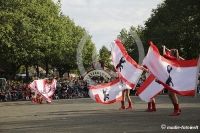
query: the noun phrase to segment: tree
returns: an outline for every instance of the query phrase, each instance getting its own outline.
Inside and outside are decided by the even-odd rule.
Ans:
[[[4,1],[0,1],[0,30],[3,32],[0,32],[0,48],[1,54],[0,58],[2,62],[0,64],[1,67],[6,70],[11,71],[14,76],[16,72],[20,67],[20,66],[24,65],[26,69],[27,77],[28,79],[28,70],[29,66],[36,66],[37,73],[39,73],[38,66],[46,67],[46,76],[48,75],[48,71],[52,69],[57,68],[61,70],[69,72],[71,70],[77,69],[76,56],[76,50],[80,41],[83,36],[87,33],[85,29],[79,26],[76,26],[74,22],[67,16],[63,15],[60,9],[60,1],[56,4],[51,0],[33,0],[29,1],[15,0],[8,0]],[[84,62],[86,66],[92,65],[91,64],[89,56],[92,55],[92,49],[94,49],[94,45],[92,42],[90,37],[85,46],[83,52],[84,58]]]
[[[21,65],[25,65],[27,70],[29,66],[35,64],[38,60],[42,60],[43,58],[47,58],[51,56],[52,52],[50,48],[54,47],[55,49],[61,39],[58,37],[59,31],[59,24],[57,19],[58,17],[58,9],[59,7],[54,4],[51,0],[41,1],[36,0],[28,1],[15,0],[13,1],[10,0],[6,1],[1,1],[1,6],[0,13],[1,18],[0,27],[3,32],[2,32],[0,40],[2,52],[2,59],[6,60],[7,62],[11,64],[13,71],[13,76]],[[57,30],[56,35],[54,30]],[[28,69],[27,72],[27,79],[28,77]]]
[[[99,51],[99,60],[100,62],[104,62],[104,66],[108,67],[109,69],[113,70],[113,65],[111,63],[112,59],[111,61],[111,57],[110,52],[105,45],[103,45],[101,49]]]
[[[141,39],[143,39],[143,30],[141,26],[139,26],[136,28],[133,26],[131,26],[128,32],[126,29],[122,29],[119,35],[118,36],[118,37],[122,42],[127,51],[129,56],[137,62],[139,62],[139,54],[140,50],[138,45],[142,45],[142,43],[140,44]]]
[[[175,1],[171,0],[165,0],[162,4],[158,5],[157,9],[153,9],[152,12],[151,16],[145,23],[145,27],[143,32],[146,43],[146,45],[149,41],[153,41],[159,48],[161,51],[161,45],[165,45],[169,48],[176,48],[178,49],[181,56],[186,59],[196,58],[199,56],[200,42],[200,33],[198,29],[199,28],[200,6],[200,0],[179,0]]]

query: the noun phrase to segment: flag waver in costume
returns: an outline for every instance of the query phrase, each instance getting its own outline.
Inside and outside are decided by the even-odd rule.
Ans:
[[[145,81],[139,89],[138,87],[137,93],[140,98],[144,101],[146,102],[150,102],[152,98],[156,97],[164,88],[163,89],[163,85],[160,84],[153,74],[150,74],[148,78],[147,76]],[[168,49],[166,49],[166,54],[169,55],[170,55],[170,50]],[[183,60],[185,59],[181,58],[179,59]],[[151,71],[147,72],[147,73],[151,73],[149,72]]]
[[[155,77],[160,81],[161,81],[162,85],[168,89],[178,94],[185,96],[195,96],[196,90],[197,75],[199,67],[198,68],[198,63],[199,59],[191,60],[169,60],[160,55],[160,54],[156,46],[151,42],[150,45],[148,53],[144,59],[143,61],[144,63]]]
[[[163,53],[164,57],[161,56],[156,46],[155,47],[151,41],[148,53],[143,61],[148,68],[157,79],[161,82],[164,87],[168,89],[168,95],[172,102],[174,106],[174,111],[170,116],[180,115],[181,110],[179,106],[178,99],[176,95],[176,93],[184,96],[195,96],[196,92],[197,76],[197,74],[199,70],[199,59],[193,60],[179,60],[179,56],[178,51],[177,49],[171,49],[170,51],[170,55],[166,54],[166,48],[167,47],[163,46]]]
[[[56,79],[53,79],[51,83],[49,83],[48,84],[47,79],[41,79],[39,80],[34,80],[29,86],[29,88],[33,91],[35,91],[39,93],[43,98],[47,100],[47,102],[52,102],[52,98],[51,98],[55,92],[56,88]]]
[[[116,70],[125,83],[129,85],[130,87],[134,88],[138,81],[143,71],[140,67],[128,54],[120,40],[116,39],[118,40],[114,40],[111,44],[111,51],[113,64]]]
[[[128,85],[133,89],[134,89],[143,71],[139,65],[129,56],[122,43],[118,38],[111,43],[111,52],[113,64],[115,68],[118,73],[120,78]],[[130,90],[129,89],[125,89],[122,93],[122,97],[121,106],[119,109],[120,110],[125,109],[125,96],[127,97],[129,105],[126,109],[132,109],[132,103],[131,99],[129,95],[130,94]]]

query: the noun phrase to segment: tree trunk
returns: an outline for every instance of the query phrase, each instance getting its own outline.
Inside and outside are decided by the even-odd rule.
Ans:
[[[45,61],[46,65],[45,63],[46,67],[46,78],[48,75],[48,58],[46,58]]]
[[[37,75],[35,76],[39,77],[40,76],[39,73],[39,67],[37,62],[36,67],[36,73]]]
[[[72,78],[70,76],[70,70],[67,71],[68,77],[71,81]]]
[[[25,82],[28,83],[29,83],[29,78],[28,65],[27,64],[25,65],[26,75]]]
[[[15,80],[16,75],[16,71],[21,67],[19,66],[18,66],[13,63],[11,63],[12,73],[10,78],[12,78],[9,80]]]

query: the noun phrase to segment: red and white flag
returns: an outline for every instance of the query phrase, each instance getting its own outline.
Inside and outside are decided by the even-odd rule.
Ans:
[[[111,52],[113,64],[115,68],[119,75],[119,77],[121,77],[126,84],[127,84],[132,88],[134,88],[138,81],[143,71],[139,65],[129,56],[123,45],[121,41],[117,39],[118,40],[114,40],[111,44]]]
[[[104,84],[101,84],[93,86],[90,87],[89,94],[92,99],[99,103],[105,104],[109,104],[121,101],[122,99],[122,91],[126,89],[133,89],[122,81],[124,80],[122,80],[118,78],[119,79],[117,79],[112,82]]]
[[[154,46],[152,42],[150,42],[150,46],[147,54],[143,61],[144,63],[155,77],[160,81],[161,81],[162,85],[171,91],[184,96],[195,96],[196,92],[197,79],[197,75],[199,70],[199,59],[189,60],[169,60],[160,55],[159,51],[155,45]]]
[[[150,100],[158,95],[164,88],[162,84],[160,84],[158,80],[157,81],[153,74],[150,74],[142,85],[137,89],[137,93],[140,98],[144,101],[146,102],[150,102]]]
[[[47,80],[45,79],[42,79],[38,80],[34,80],[29,86],[29,88],[33,91],[37,92],[41,95],[43,95],[41,96],[49,102],[52,102],[52,98],[51,98],[55,92],[56,88],[56,79],[53,79],[51,83],[47,83]]]

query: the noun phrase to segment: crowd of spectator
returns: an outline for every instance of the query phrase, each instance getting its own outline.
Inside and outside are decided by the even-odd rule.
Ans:
[[[90,87],[88,83],[82,80],[80,80],[76,78],[73,79],[57,80],[56,90],[52,98],[55,99],[67,99],[80,98],[84,98],[89,97],[88,91],[89,93],[89,87]],[[28,86],[29,84],[24,83],[15,81],[10,81],[8,80],[4,87],[1,87],[0,90],[0,101],[7,101],[26,100],[31,100],[33,94]],[[135,90],[131,90],[131,94],[136,95],[136,90],[143,84],[145,80],[145,78],[140,78],[140,79],[135,89]],[[197,93],[200,93],[200,82],[198,82],[197,87]],[[166,89],[161,93],[166,93],[167,90]]]
[[[65,79],[67,80],[57,80],[56,90],[52,98],[55,99],[60,99],[84,98],[89,97],[88,93],[89,89],[89,84],[88,84],[82,80],[74,79],[69,79],[71,80]],[[20,82],[11,81],[7,81],[4,88],[2,86],[0,89],[0,101],[7,101],[26,100],[31,100],[33,94],[28,86],[29,84],[24,83]]]
[[[61,82],[57,82],[56,92],[55,93],[53,97],[53,99],[57,99],[59,98],[66,99],[71,98],[69,99],[76,98],[82,98],[89,97],[88,93],[89,91],[89,84],[86,82],[82,80],[74,79],[70,80],[65,80]]]

